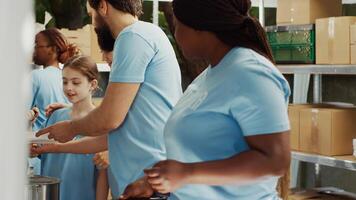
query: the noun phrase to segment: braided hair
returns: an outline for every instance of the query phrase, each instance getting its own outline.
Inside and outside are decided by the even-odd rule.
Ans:
[[[250,16],[249,12],[251,8],[251,0],[173,0],[173,11],[176,18],[182,23],[196,30],[213,32],[222,42],[231,47],[235,47],[237,46],[251,49],[262,55],[273,62],[273,58],[269,44],[268,44],[265,32],[258,20]]]
[[[47,39],[49,43],[49,45],[53,46],[56,48],[57,56],[57,60],[61,63],[65,63],[72,57],[79,54],[80,52],[78,48],[73,44],[70,44],[65,37],[58,29],[54,28],[50,28],[42,31],[37,34],[43,34]]]

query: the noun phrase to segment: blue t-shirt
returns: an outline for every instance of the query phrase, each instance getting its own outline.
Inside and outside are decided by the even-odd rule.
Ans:
[[[264,57],[251,50],[244,48],[234,48],[226,55],[218,65],[213,68],[209,67],[190,85],[173,110],[164,130],[168,159],[176,160],[187,163],[200,162],[226,159],[250,149],[244,137],[275,133],[289,130],[289,122],[287,112],[287,105],[290,93],[289,85],[280,72]],[[271,178],[244,186],[231,184],[222,186],[194,185],[187,185],[173,193],[171,199],[187,200],[192,199],[217,200],[265,200],[278,199],[276,188],[278,178]]]
[[[163,131],[164,125],[170,114],[173,107],[181,96],[182,92],[181,85],[181,78],[179,66],[173,48],[164,32],[158,27],[149,23],[138,21],[124,29],[119,35],[115,43],[112,70],[110,74],[110,83],[141,83],[140,88],[134,100],[122,125],[109,133],[109,150],[110,162],[114,178],[118,184],[118,192],[114,194],[116,198],[123,192],[127,185],[142,177],[144,169],[150,167],[157,162],[166,158],[166,154],[163,135]]]
[[[48,105],[56,102],[63,103],[69,103],[63,92],[62,85],[62,70],[56,67],[50,66],[43,69],[36,69],[31,72],[32,92],[31,97],[28,108],[29,110],[35,106],[38,107],[40,112],[38,117],[32,126],[32,130],[35,132],[42,128],[47,119],[45,115],[45,109]],[[37,158],[28,159],[29,165],[33,167],[36,174],[40,174],[41,167],[40,165],[41,161]]]
[[[63,200],[95,200],[96,196],[96,181],[97,171],[93,162],[93,154],[77,154],[51,153],[49,154],[44,154],[41,156],[42,166],[41,175],[59,178],[61,180],[60,187],[60,199]],[[47,121],[46,126],[52,125],[58,122],[71,119],[70,115],[70,109],[66,108],[55,111]],[[78,139],[81,137],[79,136],[74,139]]]
[[[49,66],[44,69],[39,69],[31,71],[32,89],[32,98],[30,104],[30,109],[35,106],[39,107],[40,112],[38,117],[33,126],[33,131],[38,131],[47,119],[45,115],[45,108],[50,104],[58,102],[61,103],[69,103],[63,92],[62,85],[62,70],[56,67]]]

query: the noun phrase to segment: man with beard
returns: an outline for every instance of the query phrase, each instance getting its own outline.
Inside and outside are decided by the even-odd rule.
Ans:
[[[32,92],[28,110],[35,107],[39,109],[38,117],[33,123],[32,130],[38,131],[47,119],[45,115],[45,109],[47,105],[57,102],[63,103],[67,103],[68,101],[63,93],[62,86],[62,72],[59,67],[59,63],[64,63],[71,57],[75,55],[79,52],[76,47],[68,43],[65,37],[56,29],[48,29],[38,33],[35,38],[35,45],[33,57],[33,62],[37,65],[42,65],[43,69],[32,70],[31,74]],[[38,158],[34,158],[30,160],[30,166],[34,168],[36,174],[40,174],[40,162]]]
[[[142,11],[142,0],[89,0],[90,10],[94,26],[98,34],[110,34],[115,40],[112,66],[109,83],[103,100],[100,106],[95,109],[84,118],[61,122],[38,132],[37,135],[49,133],[49,137],[61,142],[71,141],[77,134],[97,137],[86,139],[87,145],[80,145],[88,148],[86,153],[94,153],[108,149],[113,177],[118,184],[115,188],[110,184],[115,199],[120,196],[128,184],[143,176],[143,169],[151,167],[153,163],[166,159],[166,154],[163,135],[164,124],[169,116],[173,107],[182,95],[180,69],[173,49],[167,37],[161,29],[155,25],[137,20]]]
[[[108,64],[110,68],[112,65],[113,56],[113,52],[115,40],[112,36],[110,32],[101,32],[97,31],[97,37],[98,43],[102,54],[102,58],[105,62],[109,63]]]

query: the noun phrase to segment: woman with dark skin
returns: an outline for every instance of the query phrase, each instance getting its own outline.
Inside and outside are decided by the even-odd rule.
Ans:
[[[64,64],[69,59],[73,56],[79,54],[79,49],[68,42],[64,35],[59,32],[59,30],[53,28],[51,29],[43,30],[36,35],[35,42],[35,47],[33,57],[33,62],[37,65],[43,66],[43,69],[36,70],[32,71],[31,77],[32,81],[32,91],[31,108],[38,107],[39,111],[39,115],[34,124],[33,129],[35,131],[39,130],[44,122],[46,121],[45,110],[46,106],[55,102],[68,103],[68,101],[62,91],[62,72],[59,67],[60,63]]]
[[[175,37],[185,56],[191,59],[205,59],[211,64],[189,87],[174,109],[165,126],[165,141],[168,160],[156,163],[153,168],[145,170],[145,177],[128,186],[122,198],[149,196],[154,191],[165,193],[172,193],[170,199],[202,199],[206,200],[227,199],[236,200],[279,199],[276,188],[278,178],[288,170],[290,161],[289,134],[289,122],[287,112],[287,104],[289,99],[290,91],[288,83],[274,65],[270,49],[267,43],[264,30],[257,20],[249,16],[251,0],[173,0],[173,8],[176,24]]]
[[[68,103],[67,99],[64,95],[62,89],[62,71],[59,67],[60,63],[64,63],[73,56],[79,53],[79,50],[74,45],[70,44],[64,36],[55,27],[50,29],[44,30],[36,34],[33,58],[33,62],[37,65],[43,66],[43,69],[36,69],[31,72],[31,85],[32,91],[28,109],[38,108],[38,111],[32,123],[32,131],[38,131],[46,121],[45,109],[48,105],[56,102],[63,103]],[[40,174],[40,162],[38,158],[34,158],[29,161],[29,165],[33,167],[36,174]]]

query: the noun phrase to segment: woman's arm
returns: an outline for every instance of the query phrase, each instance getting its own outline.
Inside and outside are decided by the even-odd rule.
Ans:
[[[172,192],[183,185],[188,184],[224,185],[225,184],[246,184],[264,179],[270,177],[278,177],[283,175],[289,169],[290,159],[289,132],[279,133],[246,137],[250,150],[241,153],[226,159],[220,160],[197,163],[182,163],[170,160],[161,162],[155,165],[152,169],[146,170],[146,173],[149,178],[148,179],[153,188],[163,193]]]
[[[107,135],[102,135],[104,136],[90,137],[85,137],[81,139],[77,140],[75,140],[65,143],[61,143],[51,144],[40,146],[32,147],[31,152],[32,154],[53,153],[64,153],[85,154],[90,154],[99,152],[107,150]]]
[[[192,175],[188,182],[200,184],[201,183],[211,185],[220,185],[234,183],[247,183],[273,176],[278,177],[284,175],[289,168],[290,162],[290,153],[289,134],[286,132],[284,133],[265,135],[246,137],[247,142],[250,147],[249,151],[244,152],[225,160],[191,164],[191,171]]]

